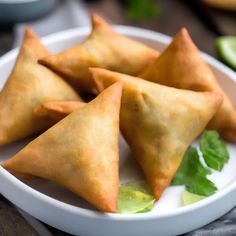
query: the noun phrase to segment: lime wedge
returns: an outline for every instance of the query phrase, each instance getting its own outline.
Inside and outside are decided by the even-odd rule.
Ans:
[[[223,37],[218,37],[216,40],[216,45],[219,55],[226,64],[227,64],[235,70],[236,70],[236,36],[221,36]]]
[[[194,203],[203,199],[207,197],[204,196],[195,194],[189,192],[185,190],[182,193],[182,203],[184,206],[187,205]]]
[[[118,208],[118,212],[120,213],[131,214],[135,213],[146,212],[151,210],[155,201],[154,197],[152,195],[148,185],[143,181],[137,181],[139,182],[134,181],[136,182],[132,182],[120,185],[119,189]]]

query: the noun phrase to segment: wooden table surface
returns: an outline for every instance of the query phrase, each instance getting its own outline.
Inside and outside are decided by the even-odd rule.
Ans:
[[[206,26],[186,3],[187,0],[161,0],[157,1],[159,4],[161,9],[161,13],[159,17],[154,19],[148,19],[140,21],[135,21],[128,18],[125,13],[124,8],[119,1],[111,0],[101,0],[99,1],[87,1],[86,4],[89,9],[103,16],[115,24],[131,25],[149,29],[169,35],[174,36],[181,27],[186,27],[189,31],[193,39],[199,48],[213,56],[217,57],[214,43],[217,35]],[[0,235],[6,236],[29,235],[35,236],[39,234],[34,230],[14,207],[5,199],[0,194]],[[236,35],[236,14],[212,9],[206,9],[207,12],[223,32],[223,34],[227,34]],[[0,26],[0,56],[12,48],[13,38],[12,26]],[[69,235],[50,227],[49,228],[53,235]]]

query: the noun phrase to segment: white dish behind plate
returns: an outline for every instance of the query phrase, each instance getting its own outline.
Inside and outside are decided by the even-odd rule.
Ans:
[[[230,160],[221,173],[215,172],[209,177],[215,182],[219,189],[217,193],[206,199],[192,205],[184,207],[180,207],[180,194],[184,187],[171,187],[167,188],[162,197],[155,205],[154,209],[150,212],[131,215],[113,214],[104,214],[96,211],[91,206],[68,191],[46,181],[40,180],[35,180],[24,183],[17,179],[0,166],[0,192],[17,206],[44,222],[72,234],[95,236],[102,236],[111,235],[115,236],[172,235],[180,234],[193,230],[206,224],[221,216],[236,205],[236,154],[235,145],[228,145],[231,157]],[[58,52],[81,41],[89,34],[89,28],[80,28],[54,34],[45,38],[43,41],[48,48],[53,52]],[[120,26],[116,27],[119,32],[143,42],[161,51],[169,42],[170,38],[161,34],[150,31],[131,27]],[[217,78],[236,106],[236,82],[236,78],[235,73],[213,58],[204,54],[205,59],[212,67]],[[143,177],[138,167],[129,157],[129,149],[125,143],[121,138],[120,147],[120,177],[122,182]],[[12,68],[18,50],[13,50],[0,59],[0,90],[7,78]],[[10,157],[24,146],[30,140],[25,140],[0,149],[0,162]]]

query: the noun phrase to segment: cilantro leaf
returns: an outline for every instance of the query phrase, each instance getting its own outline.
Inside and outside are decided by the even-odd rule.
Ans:
[[[211,173],[211,170],[203,166],[201,162],[200,163],[200,158],[196,148],[190,147],[187,151],[179,168],[173,180],[172,181],[172,185],[186,185],[186,189],[190,192],[196,194],[207,196],[211,195],[217,191],[217,188],[214,183],[209,180],[208,180],[206,176]]]
[[[172,182],[173,185],[179,185],[184,183],[186,179],[186,178],[191,177],[191,178],[197,176],[206,176],[206,175],[211,173],[211,170],[207,168],[206,168],[201,164],[199,156],[196,148],[190,147],[185,154],[185,155],[179,168]]]
[[[153,0],[126,0],[127,8],[127,15],[131,18],[135,20],[142,20],[146,18],[151,18],[159,16],[160,12],[160,8],[158,4]]]
[[[213,194],[217,191],[217,188],[213,182],[206,178],[206,176],[196,176],[195,178],[190,181],[191,180],[187,180],[186,183],[186,190],[192,193],[204,196],[209,196]]]
[[[200,148],[203,155],[203,157],[207,165],[212,168],[216,170],[221,171],[223,168],[225,163],[227,163],[229,159],[229,154],[225,143],[219,138],[219,134],[215,131],[205,131],[202,136],[200,142]]]

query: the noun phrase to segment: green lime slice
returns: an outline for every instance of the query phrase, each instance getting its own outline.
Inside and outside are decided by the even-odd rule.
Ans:
[[[226,64],[227,64],[235,70],[236,70],[236,36],[221,36],[223,37],[218,37],[216,40],[216,45],[219,55]]]
[[[149,189],[149,187],[145,182],[141,181],[133,182],[132,182],[120,185],[119,189],[118,208],[118,212],[120,213],[131,214],[135,213],[146,212],[151,210],[154,204],[155,200],[151,193]]]
[[[184,206],[187,205],[197,202],[207,197],[204,196],[195,194],[189,192],[185,190],[182,193],[182,203]]]

